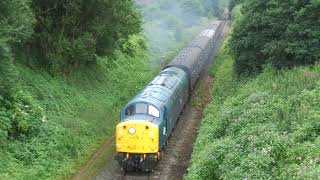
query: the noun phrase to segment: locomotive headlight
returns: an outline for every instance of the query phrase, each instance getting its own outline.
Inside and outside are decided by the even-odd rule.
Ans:
[[[131,127],[132,128],[129,128],[128,132],[132,135],[136,132],[135,128]]]

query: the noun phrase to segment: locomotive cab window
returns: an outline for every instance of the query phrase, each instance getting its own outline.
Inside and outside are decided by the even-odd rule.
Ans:
[[[159,118],[160,117],[160,113],[158,109],[155,107],[151,105],[149,105],[148,114],[155,117]]]
[[[137,104],[129,106],[125,111],[125,116],[130,116],[136,114],[146,114],[159,118],[160,116],[160,111],[155,107],[154,106],[143,103],[137,103]]]
[[[136,114],[147,114],[148,112],[148,105],[147,104],[139,103],[137,104],[136,105]]]

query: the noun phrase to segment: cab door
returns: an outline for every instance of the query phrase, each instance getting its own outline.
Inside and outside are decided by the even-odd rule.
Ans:
[[[163,115],[161,119],[163,120],[160,126],[158,127],[160,127],[159,131],[160,137],[160,142],[162,143],[160,143],[162,147],[165,146],[166,146],[167,137],[168,133],[168,113],[166,108],[164,108],[163,113]]]

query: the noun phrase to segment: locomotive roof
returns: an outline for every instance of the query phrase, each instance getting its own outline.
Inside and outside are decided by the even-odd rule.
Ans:
[[[172,67],[171,67],[164,70],[149,83],[138,95],[129,102],[126,106],[127,107],[133,104],[140,102],[151,104],[158,108],[160,110],[163,108],[170,99],[172,94],[179,83],[186,75],[186,73],[182,70],[178,68]]]

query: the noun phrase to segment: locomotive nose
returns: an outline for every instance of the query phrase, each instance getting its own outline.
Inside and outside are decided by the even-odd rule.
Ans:
[[[158,126],[154,124],[147,121],[140,120],[132,121],[133,120],[129,121],[123,122],[117,125],[116,130],[116,152],[137,153],[157,153],[159,150],[159,133]]]

